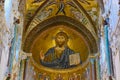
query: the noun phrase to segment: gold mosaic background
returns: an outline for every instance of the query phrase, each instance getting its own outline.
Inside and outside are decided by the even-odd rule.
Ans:
[[[33,44],[31,48],[31,51],[33,55],[33,59],[39,64],[40,64],[39,59],[39,54],[40,50],[43,50],[44,53],[51,47],[55,46],[54,38],[57,33],[61,31],[62,31],[66,32],[69,37],[68,46],[72,49],[77,53],[81,53],[80,54],[81,59],[83,62],[87,60],[89,54],[89,50],[85,41],[82,37],[81,34],[72,29],[69,28],[69,27],[62,25],[57,25],[59,26],[55,26],[52,28],[48,29],[44,31],[43,32],[43,33],[39,35],[37,39],[33,42]]]

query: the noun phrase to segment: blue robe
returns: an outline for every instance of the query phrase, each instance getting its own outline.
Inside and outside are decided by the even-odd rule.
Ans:
[[[68,47],[65,48],[65,49],[59,58],[56,57],[55,52],[55,47],[53,47],[49,49],[45,55],[45,57],[46,59],[49,55],[50,59],[49,61],[41,60],[40,61],[42,65],[53,68],[59,68],[63,69],[71,67],[69,61],[69,55],[74,54],[74,51],[72,50]]]

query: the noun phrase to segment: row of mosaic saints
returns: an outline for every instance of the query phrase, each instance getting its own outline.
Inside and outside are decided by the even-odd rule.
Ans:
[[[68,80],[89,80],[91,78],[88,76],[88,72],[83,72],[85,73],[81,74],[74,73],[69,76]],[[40,73],[39,75],[39,79],[42,80],[51,80],[47,73]],[[52,80],[65,80],[63,75],[59,74],[55,76]]]
[[[75,54],[75,50],[74,52],[72,49],[71,50],[67,44],[68,40],[69,40],[68,36],[65,32],[61,31],[57,33],[55,37],[55,41],[56,45],[48,49],[48,51],[44,54],[42,50],[40,52],[40,63],[45,66],[48,67],[53,68],[57,68],[64,69],[74,67],[78,65],[82,64],[82,63],[81,59],[80,62],[75,63],[74,65],[70,65],[69,58],[70,55]],[[86,72],[85,72],[81,74],[73,73],[69,76],[69,80],[82,80],[89,79],[88,74],[89,76],[89,68],[87,68]],[[38,79],[43,80],[51,80],[50,76],[48,74],[44,72],[45,73],[39,73],[38,78]],[[64,80],[64,76],[61,74],[56,75],[53,79],[52,77],[52,80]]]
[[[82,63],[81,59],[79,63],[75,63],[74,65],[70,65],[69,58],[70,55],[75,54],[75,51],[69,48],[68,44],[67,46],[68,39],[69,41],[68,35],[64,32],[60,32],[58,33],[57,33],[55,37],[55,41],[56,45],[52,47],[44,54],[42,50],[40,52],[40,63],[45,66],[47,67],[54,68],[58,68],[63,69],[70,68],[76,66],[80,64],[82,64]],[[56,15],[61,12],[65,15],[66,15],[66,13],[64,9],[65,5],[64,0],[60,0],[59,8],[57,12],[56,11]],[[69,79],[70,80],[78,80],[82,79],[80,75],[75,73],[73,73]],[[46,73],[40,73],[39,75],[39,79],[44,80],[50,80],[50,79],[49,75],[48,77]],[[58,74],[54,80],[64,80],[64,77],[60,74]],[[85,0],[80,0],[84,2],[83,3],[89,4],[90,6],[90,3]],[[42,0],[35,0],[33,3],[44,1]]]

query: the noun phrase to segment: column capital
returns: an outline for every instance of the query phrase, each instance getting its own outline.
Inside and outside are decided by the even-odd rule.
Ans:
[[[94,55],[90,55],[89,58],[96,58],[100,56],[100,55],[99,51],[98,53],[94,53]]]
[[[22,49],[20,52],[20,59],[23,60],[28,58],[26,57],[31,57],[32,55],[32,53],[28,53],[23,51]]]

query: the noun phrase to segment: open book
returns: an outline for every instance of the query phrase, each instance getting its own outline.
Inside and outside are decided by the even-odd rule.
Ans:
[[[75,65],[80,64],[80,53],[77,53],[69,55],[69,59],[70,65]]]

